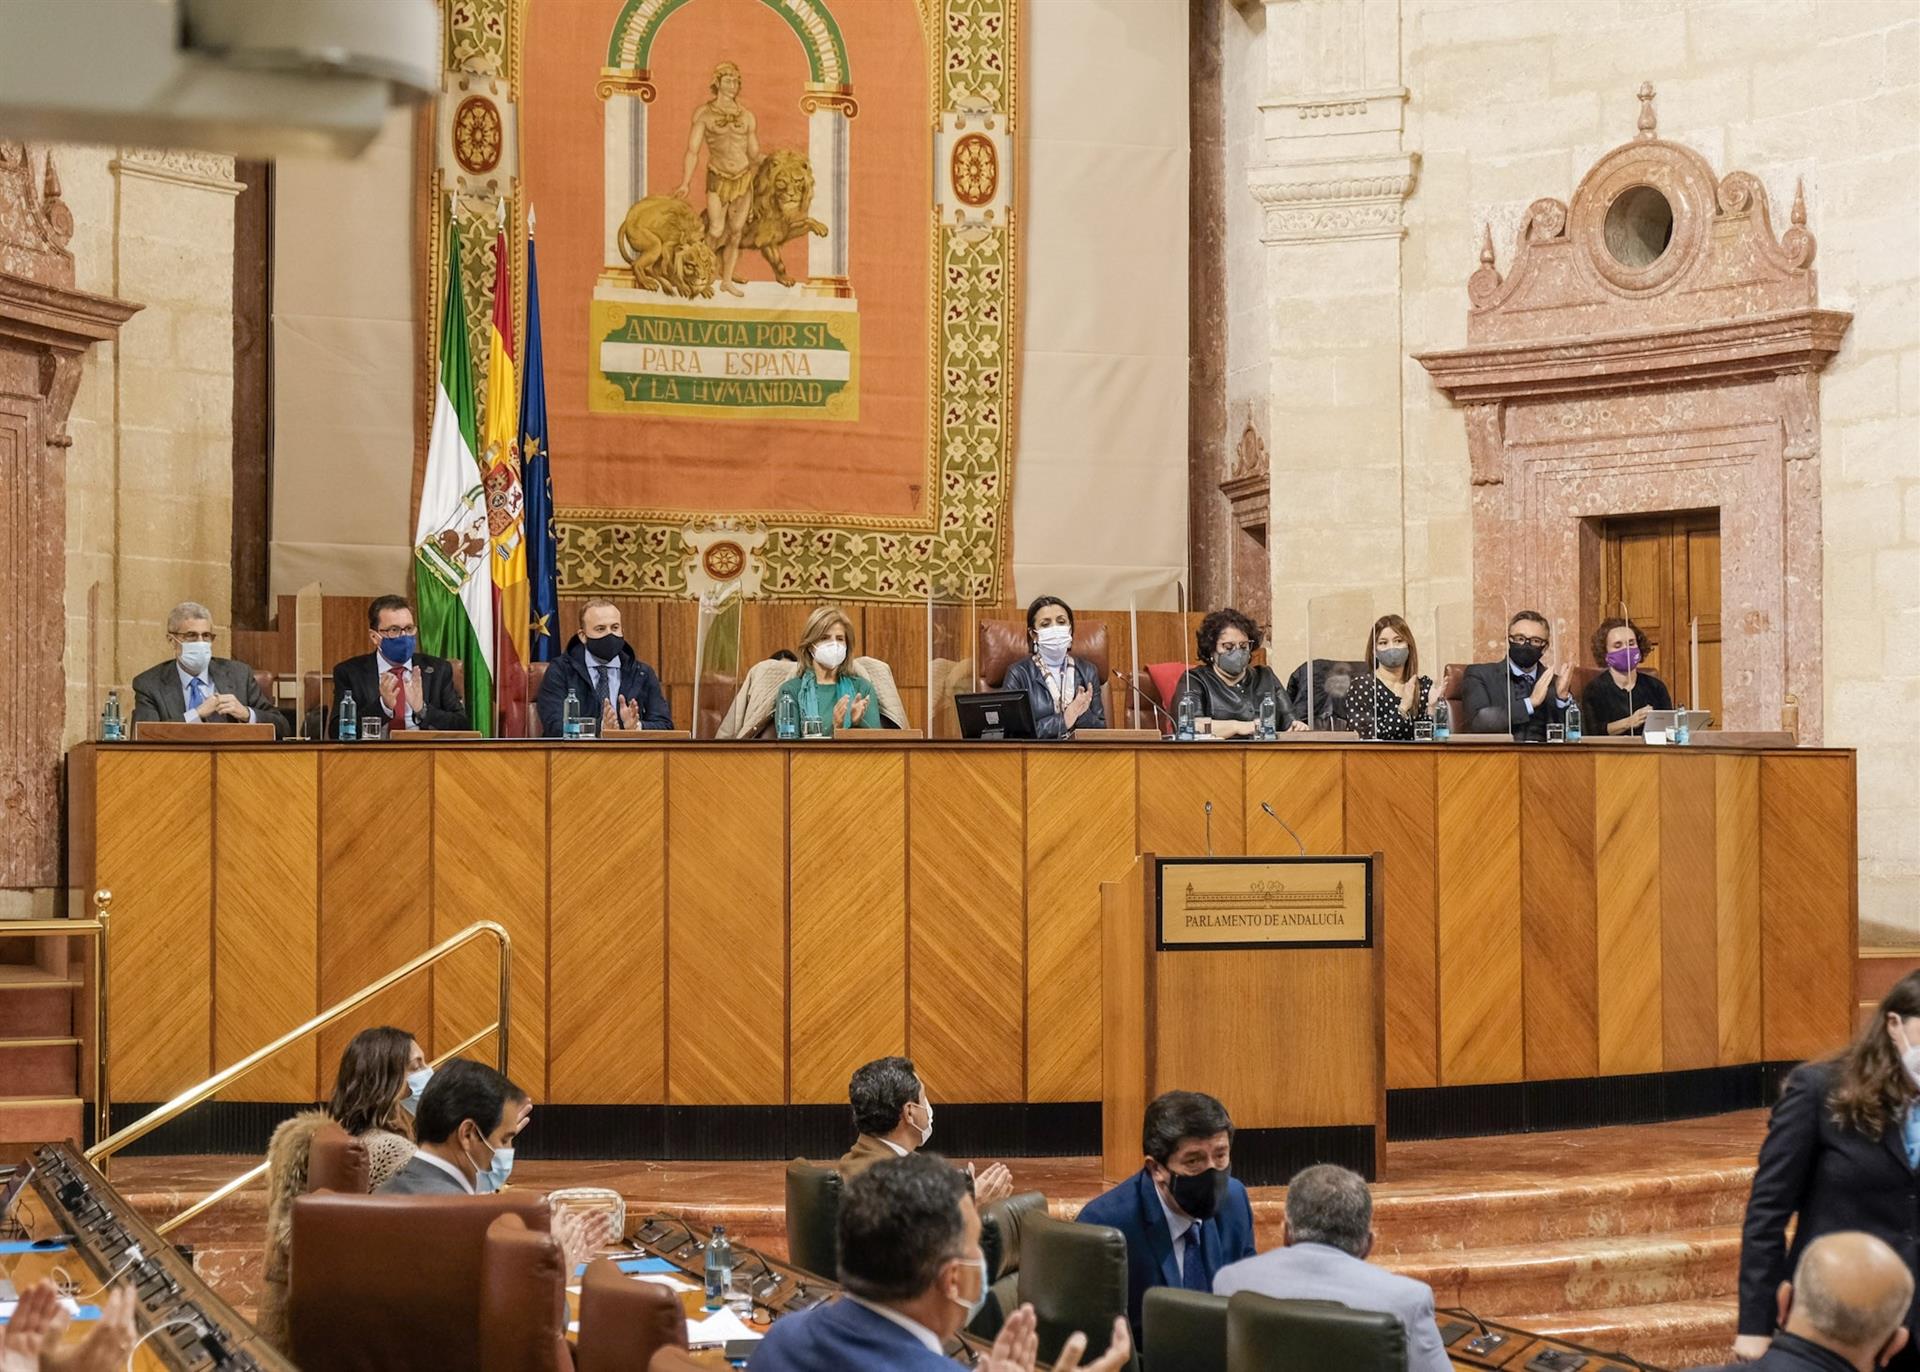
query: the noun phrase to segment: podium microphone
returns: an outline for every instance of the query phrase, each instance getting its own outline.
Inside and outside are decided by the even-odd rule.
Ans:
[[[1119,681],[1136,697],[1158,716],[1165,718],[1170,726],[1174,723],[1173,716],[1161,706],[1155,703],[1142,692],[1137,684],[1116,669],[1110,669],[1109,675]]]
[[[1299,849],[1299,856],[1307,856],[1307,849],[1297,832],[1283,819],[1278,815],[1270,804],[1264,801],[1260,805],[1261,810],[1291,836]]]
[[[1204,804],[1206,827],[1206,842],[1207,856],[1211,857],[1213,853],[1211,835],[1211,817],[1213,810],[1213,804],[1209,798]]]

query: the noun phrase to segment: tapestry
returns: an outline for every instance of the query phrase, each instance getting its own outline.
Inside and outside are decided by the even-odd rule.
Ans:
[[[1017,304],[1013,163],[1019,47],[1017,0],[443,0],[447,69],[422,196],[421,270],[428,351],[437,346],[447,204],[459,236],[474,357],[484,358],[499,223],[507,221],[515,327],[525,331],[525,231],[538,243],[555,532],[561,593],[997,601],[1007,588]]]

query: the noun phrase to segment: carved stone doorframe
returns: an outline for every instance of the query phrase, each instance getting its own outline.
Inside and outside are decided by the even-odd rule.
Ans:
[[[1487,657],[1498,654],[1507,612],[1525,605],[1589,628],[1599,595],[1590,521],[1606,516],[1711,507],[1721,512],[1724,724],[1733,729],[1776,728],[1785,695],[1797,697],[1803,741],[1818,742],[1821,728],[1821,553],[1819,373],[1839,348],[1852,315],[1820,308],[1803,197],[1796,195],[1788,231],[1776,238],[1760,181],[1738,170],[1720,179],[1692,149],[1657,138],[1651,85],[1641,86],[1638,135],[1596,162],[1567,202],[1537,199],[1524,216],[1510,271],[1500,275],[1489,234],[1469,284],[1468,348],[1416,355],[1439,387],[1464,408],[1473,485],[1475,637]]]

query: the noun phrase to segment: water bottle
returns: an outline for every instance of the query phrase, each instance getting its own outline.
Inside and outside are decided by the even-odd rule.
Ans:
[[[562,738],[567,739],[575,739],[581,735],[580,706],[577,690],[570,686],[563,704],[563,721]]]
[[[1582,714],[1577,700],[1570,699],[1565,712],[1565,740],[1570,743],[1579,742],[1582,737]]]
[[[1689,744],[1691,731],[1687,710],[1683,707],[1676,711],[1675,722],[1670,738],[1671,744],[1678,746],[1685,746]]]
[[[1196,717],[1194,700],[1190,689],[1182,689],[1176,704],[1176,719],[1175,736],[1177,741],[1192,741],[1196,738],[1195,721]]]
[[[720,1309],[724,1305],[732,1283],[733,1256],[730,1243],[726,1236],[724,1226],[716,1225],[706,1246],[704,1268],[705,1308],[711,1311]]]
[[[102,741],[125,741],[125,726],[117,688],[109,691],[102,714],[101,721],[100,735]]]
[[[1262,697],[1259,713],[1256,738],[1263,741],[1273,741],[1277,736],[1277,703],[1275,697],[1271,692]]]
[[[1432,712],[1433,726],[1433,737],[1436,742],[1446,741],[1451,735],[1451,712],[1449,702],[1443,697],[1435,705]]]
[[[337,708],[338,734],[340,741],[345,742],[357,741],[359,735],[357,706],[349,689],[343,693]]]
[[[782,740],[793,740],[799,735],[798,707],[792,694],[783,693],[777,698],[776,711],[776,737]]]

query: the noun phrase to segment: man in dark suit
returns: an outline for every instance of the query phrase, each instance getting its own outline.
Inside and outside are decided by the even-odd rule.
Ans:
[[[138,674],[133,681],[135,722],[272,723],[277,738],[290,732],[290,721],[271,706],[251,668],[242,662],[212,656],[214,636],[211,613],[204,605],[189,601],[176,605],[169,613],[166,636],[175,649],[175,657]]]
[[[622,635],[620,609],[609,599],[591,599],[581,610],[580,630],[563,653],[549,664],[537,701],[543,735],[554,739],[563,736],[564,707],[568,691],[574,692],[582,717],[590,721],[589,732],[612,728],[665,730],[673,728],[671,711],[653,668],[639,660]]]
[[[895,1056],[874,1060],[857,1069],[850,1080],[849,1097],[857,1137],[851,1149],[835,1163],[843,1178],[852,1179],[880,1160],[907,1155],[925,1146],[933,1133],[933,1109],[911,1059]],[[974,1198],[977,1206],[987,1206],[1012,1194],[1011,1174],[1004,1164],[994,1163],[976,1173],[970,1163],[964,1170],[974,1181]]]
[[[751,1358],[749,1372],[954,1372],[944,1350],[982,1305],[988,1295],[988,1269],[979,1244],[981,1223],[964,1174],[940,1157],[921,1153],[882,1160],[849,1181],[842,1196],[838,1232],[843,1299],[778,1319]],[[988,1366],[1032,1372],[1036,1357],[1034,1311],[1025,1305],[1011,1317],[996,1340]],[[1133,1347],[1124,1322],[1116,1320],[1106,1352],[1083,1366],[1083,1372],[1118,1372],[1129,1360]],[[1084,1335],[1075,1334],[1067,1347],[1085,1346]]]
[[[1507,657],[1500,662],[1465,667],[1462,696],[1466,731],[1480,733],[1510,733],[1517,741],[1544,742],[1548,723],[1562,723],[1571,697],[1571,658],[1550,669],[1543,664],[1551,642],[1551,629],[1539,611],[1524,610],[1513,616],[1509,624]]]
[[[415,1121],[417,1151],[405,1166],[377,1189],[380,1195],[479,1194],[500,1190],[512,1168],[514,1141],[530,1120],[533,1105],[527,1093],[494,1069],[472,1060],[456,1058],[436,1069],[423,1094]]]
[[[409,729],[465,730],[471,727],[447,660],[417,652],[417,629],[413,608],[404,597],[392,595],[375,598],[368,607],[369,638],[376,651],[340,662],[333,670],[334,714],[329,734],[338,738],[339,704],[350,691],[361,719],[382,718],[391,732]]]
[[[1079,1222],[1109,1225],[1122,1232],[1127,1247],[1129,1320],[1138,1333],[1144,1292],[1153,1286],[1170,1286],[1211,1293],[1215,1276],[1228,1264],[1255,1256],[1253,1217],[1245,1186],[1230,1176],[1232,1124],[1224,1105],[1204,1093],[1173,1091],[1156,1098],[1147,1109],[1143,1130],[1144,1167],[1131,1179],[1096,1198],[1079,1212]]]
[[[1908,1345],[1909,1331],[1903,1326],[1915,1291],[1914,1277],[1897,1253],[1880,1239],[1860,1231],[1827,1234],[1807,1246],[1790,1283],[1782,1283],[1777,1294],[1779,1327],[1766,1350],[1755,1360],[1728,1364],[1716,1372],[1752,1369],[1756,1372],[1870,1372],[1887,1366]]]

